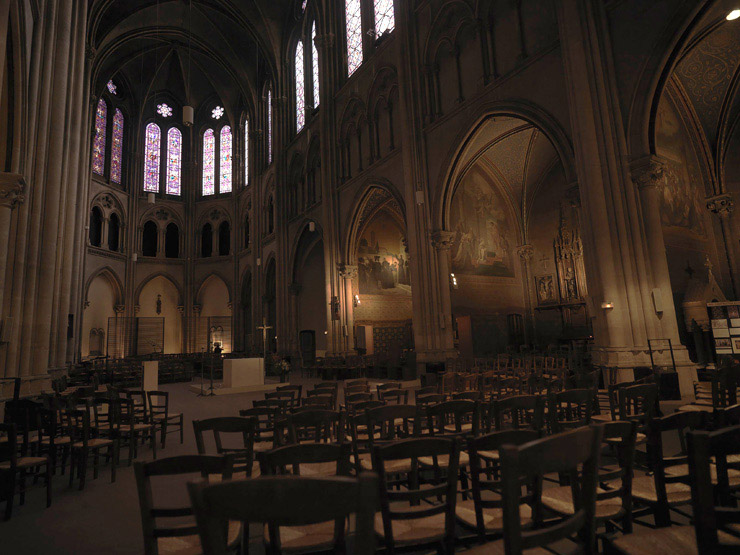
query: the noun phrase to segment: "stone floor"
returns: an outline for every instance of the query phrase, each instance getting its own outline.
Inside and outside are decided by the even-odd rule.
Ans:
[[[0,555],[53,553],[58,555],[75,554],[141,554],[143,547],[138,500],[133,468],[125,465],[125,458],[123,465],[119,466],[116,483],[110,483],[110,471],[105,467],[96,481],[89,478],[84,491],[68,487],[68,476],[55,476],[53,482],[53,502],[50,508],[45,508],[43,487],[39,486],[28,492],[25,506],[15,505],[12,519],[8,522],[0,522]],[[161,388],[170,392],[171,411],[185,413],[184,444],[180,445],[177,434],[169,434],[166,450],[158,450],[158,457],[196,453],[192,420],[220,416],[235,416],[241,408],[249,408],[253,399],[262,398],[262,394],[239,394],[214,397],[199,397],[188,391],[188,384],[169,384]],[[163,495],[175,505],[186,501],[185,478],[176,483],[169,483],[153,493]],[[151,460],[151,450],[144,446],[139,453],[141,460]],[[665,410],[672,413],[675,402]],[[295,377],[293,383],[307,382]],[[122,450],[122,459],[129,454]],[[4,509],[4,503],[0,503],[0,508]]]

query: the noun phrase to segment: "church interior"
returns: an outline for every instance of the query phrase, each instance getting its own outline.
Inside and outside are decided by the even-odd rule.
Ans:
[[[740,0],[0,0],[0,553],[126,554],[325,553],[553,553],[704,554],[740,552],[740,219],[734,215],[734,197],[740,190]]]

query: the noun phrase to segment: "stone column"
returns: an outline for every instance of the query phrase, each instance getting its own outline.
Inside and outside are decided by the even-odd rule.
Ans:
[[[10,243],[10,232],[11,220],[13,209],[25,199],[24,195],[26,184],[24,179],[20,174],[6,173],[0,173],[0,318],[4,315],[3,311],[5,286],[5,278],[7,269],[8,257],[8,247]]]
[[[293,326],[288,330],[289,334],[289,349],[292,354],[299,352],[298,338],[299,326],[299,321],[298,298],[301,292],[301,285],[293,281],[288,288],[289,296],[290,294],[289,308],[291,315],[290,322],[293,322]]]
[[[732,199],[732,194],[728,192],[723,194],[710,197],[706,199],[706,205],[708,210],[719,218],[724,240],[729,272],[734,294],[736,298],[740,292],[740,286],[737,274],[737,259],[734,246],[735,244],[734,232],[731,223],[731,216],[734,209],[734,203]]]
[[[439,296],[441,305],[439,308],[439,319],[438,326],[442,330],[443,342],[442,347],[450,354],[454,354],[454,344],[450,286],[449,288],[450,278],[450,251],[455,234],[449,231],[438,230],[432,233],[432,245],[436,252],[439,281]]]
[[[532,286],[531,263],[534,252],[533,246],[529,244],[524,244],[517,247],[516,252],[520,259],[521,263],[523,278],[523,288],[526,311],[525,318],[525,342],[533,345],[536,341],[536,333],[534,323],[535,319],[534,314],[534,304],[532,296]]]
[[[355,347],[354,322],[354,295],[352,282],[358,275],[358,267],[355,265],[339,264],[339,275],[343,278],[344,298],[344,308],[343,315],[344,325],[342,343],[343,351],[348,354],[352,354]]]

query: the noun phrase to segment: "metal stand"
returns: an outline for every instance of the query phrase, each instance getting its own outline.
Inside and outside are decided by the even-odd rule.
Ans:
[[[213,384],[214,383],[213,374],[214,368],[213,357],[213,353],[209,353],[210,363],[210,386],[207,393],[204,390],[204,368],[205,367],[201,366],[201,384],[200,393],[196,396],[202,397],[215,396]]]

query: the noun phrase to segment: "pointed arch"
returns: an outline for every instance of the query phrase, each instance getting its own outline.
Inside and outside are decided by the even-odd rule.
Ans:
[[[124,290],[122,282],[114,270],[109,265],[98,269],[89,276],[85,284],[85,298],[84,296],[85,303],[89,302],[88,295],[92,283],[97,277],[102,277],[107,282],[114,294],[115,304],[123,306],[124,302]]]
[[[164,272],[157,272],[144,277],[135,290],[134,297],[136,306],[140,304],[140,295],[145,286],[157,277],[162,277],[171,283],[177,291],[178,295],[178,306],[184,306],[183,298],[183,289],[175,278],[171,274]]]

